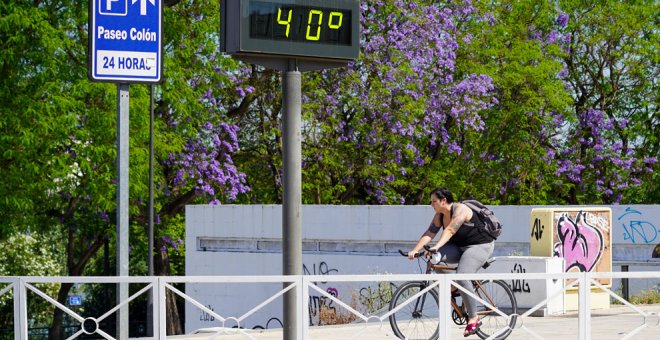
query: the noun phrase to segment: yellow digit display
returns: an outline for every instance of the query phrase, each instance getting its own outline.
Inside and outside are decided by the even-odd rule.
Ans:
[[[288,37],[289,37],[292,9],[289,9],[287,17],[287,20],[282,20],[281,18],[282,10],[280,7],[278,10],[278,15],[277,20],[278,24],[287,26],[286,27],[286,31],[285,36]]]
[[[319,10],[310,10],[308,16],[307,30],[306,39],[309,40],[315,41],[319,40],[321,31],[321,26],[323,19],[323,12]],[[315,35],[310,35],[310,32],[312,28],[313,24],[313,18],[316,14],[319,18],[315,24],[316,28],[316,32]]]
[[[278,40],[294,42],[306,42],[339,45],[352,45],[351,11],[343,8],[329,8],[313,5],[314,1],[305,1],[305,5],[301,5],[287,1],[253,0],[250,3],[250,37],[267,40]]]
[[[329,28],[334,29],[339,29],[342,25],[343,17],[343,13],[339,12],[331,12],[329,17],[328,26]],[[335,24],[333,24],[333,17],[337,17],[338,18],[338,22]]]

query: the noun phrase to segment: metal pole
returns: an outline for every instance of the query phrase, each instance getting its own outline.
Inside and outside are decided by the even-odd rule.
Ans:
[[[117,99],[118,97],[117,114],[117,209],[116,215],[117,225],[116,229],[117,249],[117,276],[129,276],[129,253],[128,249],[129,233],[129,207],[128,203],[129,195],[129,101],[129,84],[117,84]],[[129,327],[128,320],[128,305],[124,305],[118,312],[117,319],[117,338],[122,339],[128,339],[128,333]],[[124,282],[117,284],[117,303],[127,300],[129,296],[128,284]]]
[[[627,301],[629,301],[629,282],[627,277],[623,277],[625,278],[622,278],[622,297]],[[629,266],[627,265],[621,265],[621,271],[624,272],[628,272],[629,270]]]
[[[148,275],[153,277],[154,273],[153,253],[154,239],[154,97],[154,86],[150,84],[150,128],[149,151],[149,220],[148,231],[149,235],[148,246],[149,247],[148,254],[149,257],[148,262]]]
[[[302,206],[301,199],[301,74],[297,69],[294,61],[290,61],[288,70],[282,74],[283,82],[282,92],[283,104],[283,221],[282,225],[283,243],[283,275],[302,275],[302,263],[301,210]],[[291,340],[297,339],[297,329],[296,310],[304,306],[296,306],[296,290],[291,290],[284,296],[284,306],[283,315],[284,327],[283,331],[284,339]]]
[[[150,126],[149,149],[149,183],[148,232],[148,276],[153,277],[154,273],[153,255],[154,231],[154,167],[153,169],[154,158],[154,85],[150,85]],[[153,311],[154,305],[153,306],[155,288],[152,288],[151,292],[148,296],[147,317],[147,336],[153,336],[154,325],[151,321],[154,315]]]

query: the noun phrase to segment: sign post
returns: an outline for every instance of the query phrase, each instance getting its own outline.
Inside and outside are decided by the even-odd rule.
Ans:
[[[146,83],[151,84],[160,82],[162,73],[162,0],[89,0],[89,55],[88,76],[91,81],[110,82],[117,82],[117,224],[116,228],[117,250],[117,276],[129,276],[129,249],[128,245],[129,223],[129,153],[129,83]],[[129,291],[127,283],[117,283],[117,304],[125,304],[118,310],[117,321],[117,339],[129,339],[128,304]]]

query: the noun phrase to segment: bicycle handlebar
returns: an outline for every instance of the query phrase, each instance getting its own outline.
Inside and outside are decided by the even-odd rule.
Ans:
[[[430,253],[432,253],[432,254],[437,252],[438,251],[433,249],[427,245],[425,245],[423,246],[426,251]]]
[[[416,258],[420,257],[424,255],[424,251],[420,251],[414,255],[414,258]],[[404,250],[399,249],[398,251],[402,256],[407,257],[408,257],[408,253],[403,251]]]

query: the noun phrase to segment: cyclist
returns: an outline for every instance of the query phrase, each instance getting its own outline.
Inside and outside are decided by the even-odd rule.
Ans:
[[[424,246],[431,242],[442,227],[442,232],[435,246],[431,247],[434,262],[458,263],[457,273],[476,273],[491,255],[494,249],[494,239],[480,228],[476,227],[476,223],[482,223],[469,207],[461,203],[454,201],[452,192],[446,188],[438,187],[431,192],[431,205],[435,212],[432,222],[412,250],[408,254],[408,259],[413,259],[415,254],[422,250]],[[468,316],[468,323],[464,332],[465,337],[474,334],[480,325],[480,321],[476,311],[477,303],[473,298],[461,291],[461,295],[466,307]],[[460,280],[456,282],[468,291],[473,290],[470,280]]]

